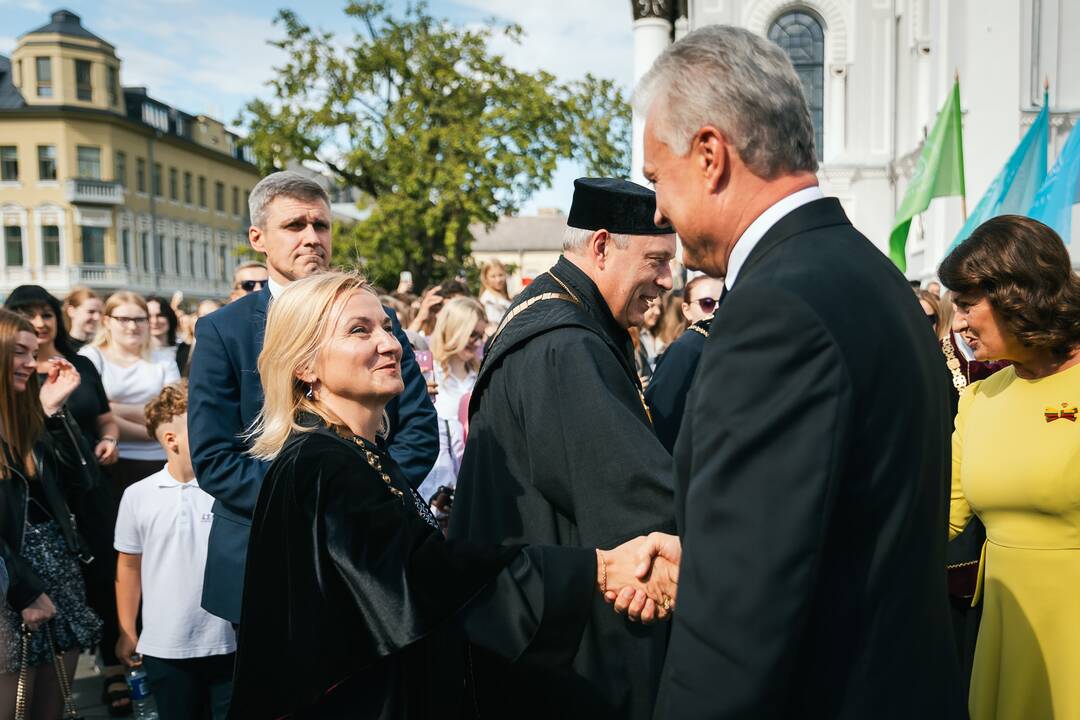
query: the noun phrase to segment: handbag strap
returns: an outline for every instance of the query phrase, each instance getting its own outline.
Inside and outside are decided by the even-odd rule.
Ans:
[[[56,647],[51,629],[51,623],[47,623],[44,627],[52,654],[55,671],[62,695],[64,707],[64,718],[71,720],[78,718],[78,711],[74,701],[70,683],[63,660],[63,655]]]
[[[28,665],[30,636],[32,632],[28,625],[22,624],[20,634],[20,667],[18,676],[15,709],[15,720],[27,720],[27,689],[29,669]]]
[[[28,701],[27,690],[29,667],[29,649],[30,639],[33,631],[24,623],[21,628],[20,647],[20,667],[17,684],[15,720],[27,720]],[[54,669],[63,698],[64,711],[62,717],[68,720],[77,720],[78,712],[72,693],[70,682],[63,661],[63,656],[56,648],[51,630],[51,626],[48,622],[45,626],[45,631],[53,659]]]

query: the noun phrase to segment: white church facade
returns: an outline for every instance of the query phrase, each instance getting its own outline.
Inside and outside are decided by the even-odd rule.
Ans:
[[[666,46],[693,29],[715,23],[740,26],[778,42],[788,52],[804,82],[818,144],[820,183],[827,194],[838,197],[855,225],[885,252],[895,216],[926,135],[959,73],[963,121],[967,208],[974,207],[1041,108],[1044,78],[1049,79],[1051,115],[1049,162],[1053,161],[1080,114],[1080,43],[1074,42],[1080,27],[1080,2],[1070,0],[631,0],[634,14],[634,77],[636,83]],[[938,198],[912,224],[908,242],[908,278],[928,281],[964,222],[960,197]],[[642,118],[634,117],[634,171],[640,183]],[[1080,253],[1072,242],[1070,249],[1080,267]],[[1073,236],[1080,235],[1075,218]]]

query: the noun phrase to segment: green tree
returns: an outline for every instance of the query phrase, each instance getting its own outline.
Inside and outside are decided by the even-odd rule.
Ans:
[[[418,287],[454,274],[468,263],[472,224],[492,225],[499,217],[516,212],[535,191],[549,186],[559,159],[582,161],[589,174],[620,177],[629,175],[630,111],[625,96],[612,81],[590,77],[563,84],[548,72],[529,73],[513,68],[491,50],[491,41],[498,33],[520,43],[521,27],[491,23],[478,28],[461,28],[429,15],[425,4],[410,5],[398,16],[377,0],[351,0],[344,10],[356,25],[349,41],[330,32],[313,29],[290,10],[281,10],[275,22],[284,29],[284,37],[271,43],[284,50],[288,59],[269,84],[273,97],[250,101],[240,119],[263,172],[283,167],[288,160],[313,161],[329,169],[342,183],[358,188],[370,199],[371,216],[335,236],[334,263],[362,266],[374,282],[393,288],[400,270],[411,269]]]

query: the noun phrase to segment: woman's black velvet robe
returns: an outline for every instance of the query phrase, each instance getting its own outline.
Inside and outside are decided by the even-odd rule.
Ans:
[[[409,488],[388,455],[380,452],[381,463],[404,498],[393,494],[356,445],[322,426],[310,432],[294,434],[267,473],[255,512],[248,555],[231,719],[260,720],[287,716],[301,718],[455,718],[462,714],[466,638],[516,662],[569,662],[576,649],[595,594],[596,566],[592,549],[487,546],[444,540],[442,534],[420,517]]]

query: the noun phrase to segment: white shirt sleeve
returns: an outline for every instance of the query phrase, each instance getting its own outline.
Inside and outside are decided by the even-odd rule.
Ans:
[[[88,358],[95,367],[100,375],[104,376],[103,367],[103,357],[100,351],[96,346],[88,345],[84,345],[78,352],[78,354]]]
[[[164,379],[163,386],[179,382],[182,379],[177,365],[174,359],[170,359],[160,363],[160,365],[163,369],[164,373]]]
[[[134,485],[125,490],[120,503],[114,534],[114,547],[117,551],[129,554],[143,554],[143,541],[141,529],[138,524],[136,503],[133,491]]]

